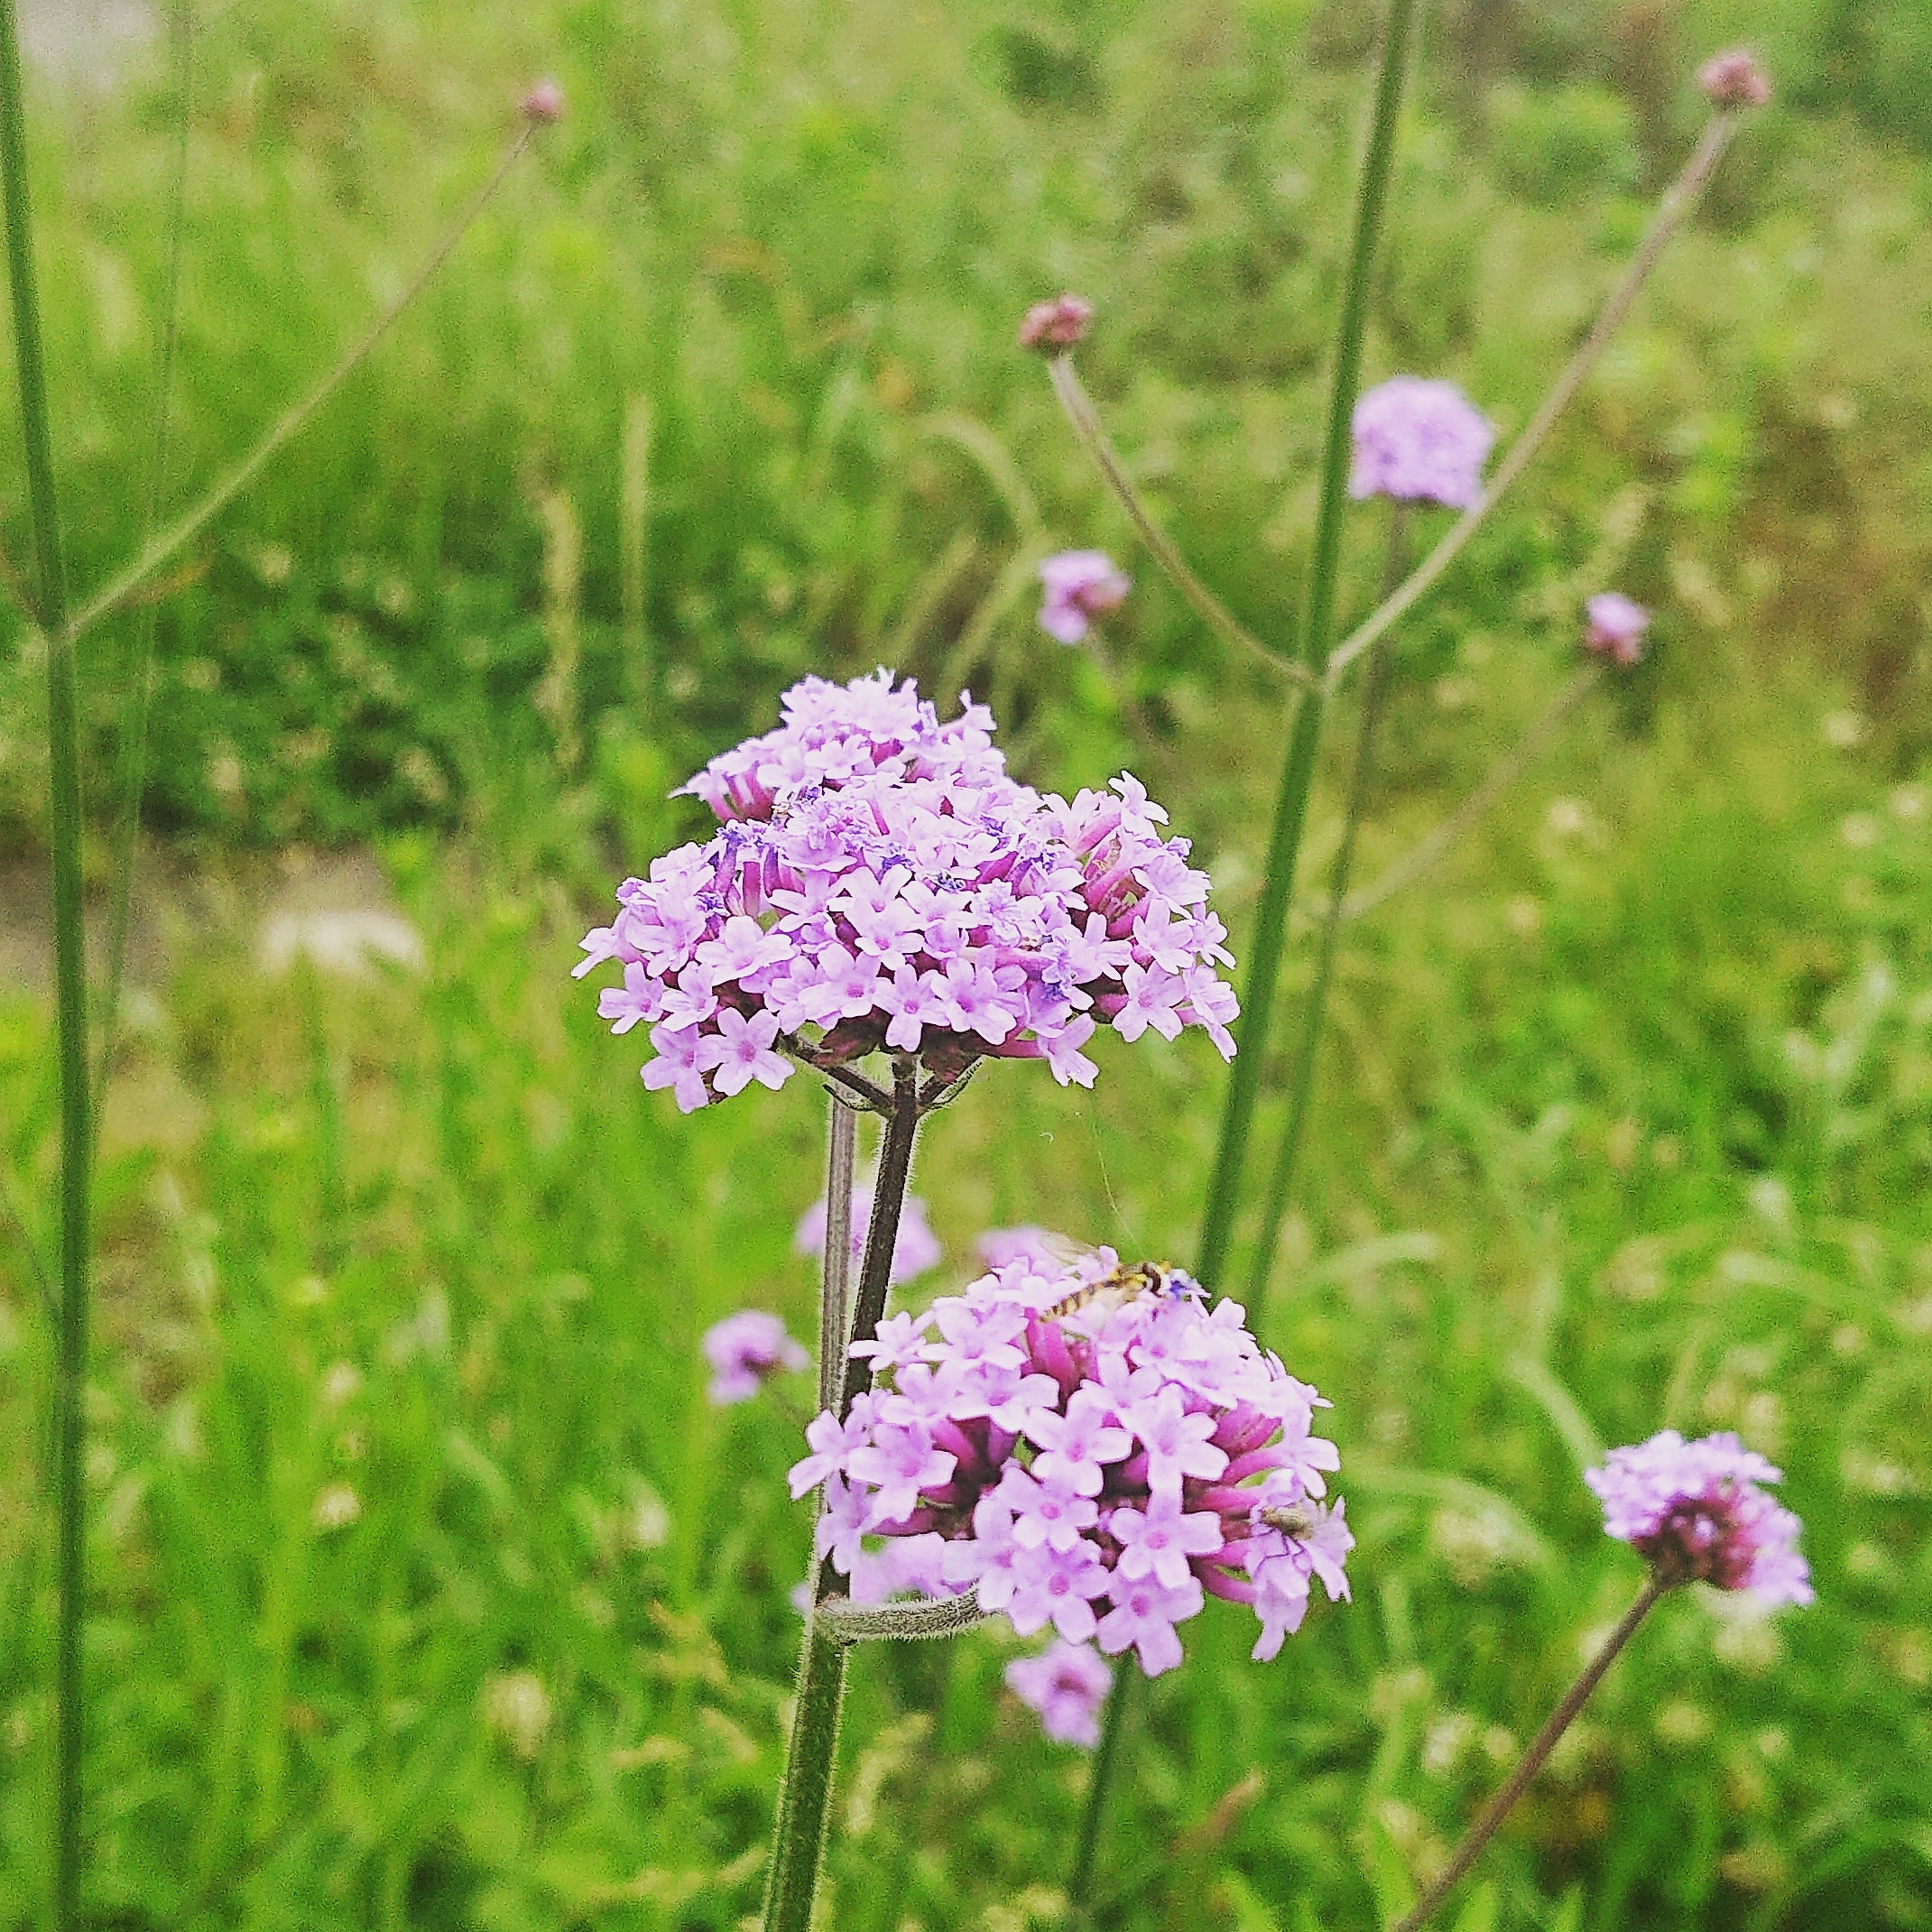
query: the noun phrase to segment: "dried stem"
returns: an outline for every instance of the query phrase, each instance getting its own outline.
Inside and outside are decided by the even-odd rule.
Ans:
[[[1467,1831],[1447,1867],[1391,1932],[1417,1932],[1434,1917],[1522,1795],[1595,1687],[1667,1585],[1653,1575],[1595,1656],[1573,1683],[1505,1781]]]
[[[1193,572],[1139,495],[1123,462],[1103,429],[1095,408],[1076,371],[1069,353],[1051,356],[1047,364],[1053,387],[1080,442],[1086,448],[1157,562],[1200,617],[1226,642],[1265,662],[1271,670],[1306,686],[1315,681],[1311,669],[1271,650],[1258,640]]]
[[[1557,735],[1567,717],[1602,680],[1605,669],[1601,661],[1592,661],[1584,668],[1458,807],[1371,883],[1348,898],[1339,911],[1345,923],[1362,918],[1419,879],[1478,823],[1494,803]]]
[[[1529,464],[1613,336],[1672,236],[1691,211],[1736,128],[1738,113],[1724,109],[1713,117],[1684,170],[1663,196],[1657,215],[1622,279],[1605,302],[1589,333],[1528,425],[1501,460],[1475,504],[1457,521],[1394,594],[1327,657],[1327,676],[1331,683],[1428,591]]]
[[[316,386],[277,421],[253,451],[226,475],[192,508],[144,546],[136,559],[75,614],[72,628],[77,636],[126,603],[156,571],[205,528],[300,431],[382,340],[448,258],[535,136],[537,124],[527,122],[511,143],[495,169],[448,229],[408,285]]]
[[[81,1865],[82,1636],[85,1587],[84,1394],[88,1355],[90,1157],[78,701],[49,422],[27,171],[24,103],[14,0],[0,0],[0,148],[17,384],[37,567],[36,615],[47,640],[51,859],[60,1105],[60,1288],[53,1400],[53,1472],[58,1522],[58,1608],[51,1921],[55,1932],[71,1932],[78,1919]]]

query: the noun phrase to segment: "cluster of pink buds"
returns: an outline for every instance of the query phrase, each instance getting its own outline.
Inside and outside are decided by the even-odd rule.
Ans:
[[[1017,335],[1021,347],[1052,356],[1073,347],[1083,338],[1095,313],[1090,303],[1068,292],[1033,305],[1024,315]]]
[[[1780,1480],[1781,1472],[1727,1431],[1688,1442],[1676,1430],[1664,1430],[1641,1445],[1613,1449],[1601,1468],[1586,1471],[1585,1480],[1604,1505],[1606,1533],[1634,1547],[1667,1585],[1698,1580],[1728,1591],[1750,1591],[1770,1604],[1809,1604],[1813,1598],[1808,1567],[1796,1545],[1802,1523],[1757,1486]]]
[[[1335,1445],[1309,1433],[1320,1397],[1260,1347],[1235,1302],[1212,1305],[1187,1275],[1143,1264],[1123,1269],[1105,1248],[1059,1272],[1021,1257],[919,1315],[893,1314],[852,1354],[871,1359],[879,1385],[858,1399],[844,1421],[827,1410],[808,1428],[809,1456],[790,1472],[794,1496],[824,1487],[817,1544],[861,1604],[908,1590],[932,1596],[976,1589],[981,1610],[1004,1613],[1021,1636],[1052,1626],[1061,1639],[1116,1655],[1132,1649],[1150,1677],[1180,1662],[1178,1624],[1199,1613],[1209,1594],[1252,1606],[1262,1627],[1253,1655],[1269,1659],[1304,1619],[1313,1577],[1335,1598],[1347,1595],[1345,1559],[1353,1544],[1341,1502],[1325,1504],[1325,1474],[1340,1466]]]
[[[917,1057],[935,1077],[955,1080],[982,1056],[1045,1059],[1058,1082],[1091,1085],[1097,1068],[1081,1049],[1103,1023],[1131,1042],[1151,1029],[1169,1040],[1197,1025],[1230,1058],[1238,1001],[1216,968],[1231,965],[1223,922],[1206,909],[1208,877],[1188,864],[1188,842],[1162,836],[1166,814],[1129,773],[1069,801],[1016,783],[991,743],[991,714],[965,698],[960,716],[944,725],[913,686],[883,670],[843,687],[809,678],[786,695],[782,726],[716,758],[684,789],[707,802],[723,824],[708,843],[686,845],[619,888],[616,919],[587,936],[578,975],[608,960],[623,966],[624,984],[603,991],[598,1010],[619,1034],[644,1023],[657,1057],[642,1069],[646,1086],[670,1089],[686,1112],[758,1082],[777,1088],[800,1059],[832,1068],[881,1050]]]
[[[1700,89],[1714,105],[1722,107],[1761,106],[1770,99],[1770,81],[1750,50],[1739,48],[1724,51],[1712,57],[1698,69],[1697,79]]]

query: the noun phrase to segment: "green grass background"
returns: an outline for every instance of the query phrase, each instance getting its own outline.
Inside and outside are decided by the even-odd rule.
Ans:
[[[1064,284],[1102,310],[1089,381],[1136,473],[1197,566],[1264,636],[1290,642],[1312,516],[1323,365],[1373,8],[1300,1],[243,5],[199,38],[176,456],[178,504],[252,438],[400,283],[512,125],[533,72],[554,69],[573,104],[379,356],[197,552],[162,608],[150,859],[246,900],[255,849],[368,844],[428,943],[421,975],[263,979],[240,916],[142,987],[125,1072],[109,1098],[93,1419],[91,1897],[103,1927],[729,1927],[756,1909],[809,1522],[783,1492],[803,1384],[726,1412],[709,1410],[696,1338],[746,1301],[812,1327],[809,1270],[790,1249],[817,1187],[821,1109],[803,1079],[689,1120],[642,1091],[565,975],[612,883],[693,827],[667,789],[808,670],[853,674],[882,661],[990,696],[1030,779],[1095,784],[1130,761],[1195,838],[1240,943],[1257,880],[1282,695],[1219,651],[1140,554],[1012,346],[1018,313]],[[1766,1624],[1686,1596],[1641,1633],[1484,1868],[1461,1928],[1913,1927],[1932,1925],[1932,32],[1910,5],[1464,5],[1432,11],[1368,352],[1463,383],[1505,429],[1521,424],[1695,136],[1695,61],[1748,30],[1778,72],[1715,187],[1522,494],[1400,635],[1386,773],[1364,844],[1391,858],[1478,776],[1569,675],[1581,597],[1612,582],[1657,607],[1656,648],[1426,885],[1347,935],[1321,1104],[1275,1290],[1254,1312],[1294,1370],[1335,1398],[1356,1600],[1264,1667],[1224,1605],[1188,1626],[1189,1663],[1143,1699],[1104,1890],[1118,1925],[1339,1932],[1378,1924],[1428,1868],[1638,1581],[1577,1470],[1597,1448],[1671,1424],[1736,1428],[1788,1469],[1820,1603]],[[953,1645],[868,1648],[855,1667],[827,1923],[878,1931],[1052,1925],[1083,1767],[998,1688],[1007,1647],[990,1631]],[[55,419],[75,578],[97,582],[134,547],[164,252],[170,97],[160,49],[106,89],[44,87],[35,100]],[[1179,1260],[1191,1250],[1222,1079],[1192,1049],[1115,1045],[1090,1096],[995,1066],[930,1127],[916,1187],[968,1272],[972,1237],[1019,1219]],[[17,1245],[0,1243],[0,1925],[33,1922],[43,1881],[52,1577],[40,1481],[48,1333]],[[1030,619],[1027,563],[1041,546],[1108,544],[1136,572],[1111,668],[1046,643]],[[51,1094],[45,1007],[0,988],[0,1136],[30,1205],[51,1198]],[[33,642],[0,646],[0,835],[27,892],[45,806]],[[131,623],[86,645],[92,864],[106,877],[106,788]],[[0,438],[0,519],[10,554],[26,555],[14,428]],[[647,485],[642,606],[626,609],[624,504]],[[1351,528],[1349,597],[1363,606],[1381,568],[1368,512]],[[1332,781],[1317,795],[1311,864],[1339,836]]]

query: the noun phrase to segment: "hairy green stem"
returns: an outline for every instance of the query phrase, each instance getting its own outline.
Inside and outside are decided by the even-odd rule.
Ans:
[[[1325,689],[1318,684],[1301,697],[1277,795],[1262,897],[1250,945],[1237,1055],[1229,1081],[1196,1271],[1212,1287],[1225,1266],[1238,1208],[1253,1117],[1265,1067],[1272,1012],[1299,851],[1317,763],[1325,709]],[[1320,497],[1301,641],[1301,661],[1313,673],[1327,662],[1336,593],[1342,524],[1345,509],[1351,430],[1372,276],[1391,166],[1416,0],[1391,0],[1369,141],[1360,180],[1340,321],[1324,451]]]
[[[1599,660],[1585,665],[1461,804],[1360,892],[1351,895],[1341,907],[1341,920],[1349,923],[1374,911],[1388,899],[1418,881],[1459,841],[1483,817],[1557,734],[1565,721],[1605,676],[1605,666]]]
[[[77,693],[49,425],[27,171],[24,104],[14,0],[0,0],[0,143],[17,382],[37,565],[37,615],[47,646],[51,859],[60,1105],[60,1299],[53,1400],[54,1479],[58,1521],[58,1635],[56,1664],[51,1921],[56,1932],[69,1932],[77,1921],[81,1863],[82,1632],[85,1580],[84,1399],[88,1325],[89,1194],[88,1069],[81,864],[81,802]]]
[[[849,1337],[849,1290],[851,1269],[851,1223],[856,1140],[855,1111],[833,1091],[828,1104],[827,1208],[821,1282],[818,1373],[820,1408],[828,1410],[839,1402]]]
[[[1505,1781],[1473,1823],[1445,1869],[1392,1932],[1419,1932],[1436,1914],[1513,1807],[1607,1670],[1668,1585],[1653,1575],[1595,1656],[1572,1684]]]
[[[1334,680],[1426,594],[1450,564],[1533,458],[1611,339],[1675,233],[1694,207],[1736,128],[1738,112],[1725,109],[1714,116],[1683,171],[1662,197],[1657,216],[1623,275],[1604,303],[1588,334],[1529,423],[1498,464],[1478,500],[1456,522],[1401,586],[1337,647],[1327,660],[1327,675]]]
[[[781,1789],[763,1921],[764,1932],[809,1932],[826,1840],[846,1665],[846,1648],[828,1618],[811,1614],[804,1635],[786,1768]],[[821,1387],[834,1391],[841,1416],[871,1382],[870,1362],[849,1357],[849,1343],[872,1338],[883,1315],[921,1109],[918,1064],[903,1055],[894,1060],[892,1103],[885,1125],[851,1326],[837,1351],[845,1368],[838,1378],[821,1356]],[[833,1195],[838,1186],[840,1114],[852,1116],[835,1097],[828,1161],[826,1300],[832,1299],[835,1246],[849,1256],[850,1165],[846,1159],[846,1211],[835,1217]],[[814,1598],[823,1601],[836,1581],[828,1556],[815,1572]],[[824,1350],[831,1316],[821,1310],[821,1346]]]
[[[1258,1317],[1264,1301],[1313,1099],[1327,1004],[1359,833],[1373,775],[1376,738],[1392,672],[1386,638],[1373,653],[1362,698],[1341,841],[1335,858],[1327,902],[1319,932],[1315,973],[1304,1003],[1290,1086],[1289,1109],[1264,1197],[1261,1227],[1250,1267],[1245,1299]],[[1384,593],[1400,579],[1407,565],[1409,504],[1392,504]]]
[[[119,783],[120,819],[114,858],[106,994],[98,1007],[99,1034],[93,1087],[92,1115],[97,1135],[115,1059],[131,921],[133,878],[138,851],[153,689],[153,663],[160,603],[149,599],[137,615],[129,681],[122,721]],[[176,116],[168,196],[168,248],[162,328],[159,341],[148,480],[140,535],[143,548],[151,541],[162,511],[171,439],[171,401],[178,342],[188,155],[192,111],[196,23],[190,5],[177,0],[168,17],[177,68]]]
[[[1089,1908],[1105,1803],[1134,1677],[1131,1653],[1119,1658],[1104,1710],[1101,1734],[1083,1811],[1068,1887],[1068,1900],[1077,1925]]]

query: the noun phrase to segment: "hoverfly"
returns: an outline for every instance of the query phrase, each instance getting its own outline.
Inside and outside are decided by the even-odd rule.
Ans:
[[[1199,1284],[1185,1271],[1160,1262],[1142,1262],[1118,1264],[1099,1278],[1082,1286],[1040,1312],[1041,1320],[1056,1320],[1090,1309],[1105,1315],[1141,1299],[1172,1300],[1201,1294]]]

